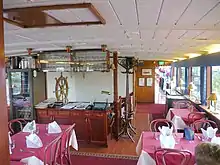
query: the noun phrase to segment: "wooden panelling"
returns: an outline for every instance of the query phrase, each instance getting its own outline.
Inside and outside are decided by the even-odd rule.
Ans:
[[[4,42],[3,15],[2,8],[3,10],[3,4],[2,6],[3,1],[1,0],[0,1],[0,106],[1,104],[0,113],[0,136],[0,156],[1,162],[0,164],[5,165],[9,165],[9,153],[8,134],[8,114],[6,102],[6,93],[5,89],[6,85],[5,76],[5,63],[4,46]]]
[[[142,103],[140,102],[150,103],[154,103],[155,96],[154,98],[155,92],[155,62],[151,61],[144,61],[144,65],[143,66],[139,66],[137,67],[136,76],[136,101]],[[142,69],[150,69],[152,70],[152,74],[153,75],[147,76],[142,75]],[[147,87],[146,84],[147,77],[148,78],[153,78],[153,85],[151,87]],[[139,78],[145,78],[145,86],[141,87],[139,85]]]

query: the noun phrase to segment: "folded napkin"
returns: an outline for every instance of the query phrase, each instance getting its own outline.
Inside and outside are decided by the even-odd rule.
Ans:
[[[24,127],[22,131],[22,132],[26,132],[30,133],[34,131],[36,131],[36,123],[34,119],[32,122],[28,122]]]
[[[27,148],[39,148],[43,146],[41,139],[36,135],[37,134],[32,133],[28,136],[26,136],[26,142]]]
[[[53,122],[48,124],[48,131],[49,135],[51,133],[61,133],[62,131],[60,127],[57,123],[56,121]]]
[[[10,134],[10,132],[8,132],[9,144],[9,153],[12,154],[11,143],[12,145],[12,140]]]
[[[173,127],[169,128],[168,126],[161,126],[163,127],[158,127],[158,128],[160,132],[163,136],[168,136],[172,135],[173,131]]]
[[[160,138],[160,142],[161,148],[167,148],[174,149],[175,145],[175,140],[173,136],[172,135],[166,136],[165,136],[162,134],[161,133],[159,140]]]
[[[20,162],[21,162],[27,165],[44,165],[44,164],[41,160],[34,156],[32,156],[30,157],[21,159]]]
[[[201,128],[202,133],[205,138],[211,138],[211,139],[216,136],[216,131],[217,133],[218,128],[214,128],[214,130],[212,127],[208,127],[207,130],[203,130],[205,129]]]
[[[219,145],[220,145],[220,137],[218,137],[214,136],[211,141],[211,143],[215,143]]]

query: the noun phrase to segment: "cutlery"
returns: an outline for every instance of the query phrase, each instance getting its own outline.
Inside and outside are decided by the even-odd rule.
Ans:
[[[25,151],[22,149],[20,149],[20,153],[21,152],[33,153],[34,154],[36,152],[32,151]]]

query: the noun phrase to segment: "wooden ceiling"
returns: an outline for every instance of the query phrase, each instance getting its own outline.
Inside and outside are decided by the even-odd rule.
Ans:
[[[117,50],[123,55],[139,56],[140,59],[147,59],[151,60],[162,59],[173,59],[177,57],[182,57],[187,53],[200,52],[205,47],[211,44],[220,44],[220,0],[61,0],[32,0],[32,2],[24,0],[4,0],[4,7],[5,11],[11,8],[18,8],[55,5],[83,3],[91,3],[105,20],[106,24],[87,26],[88,25],[76,26],[48,27],[44,28],[22,28],[9,24],[5,22],[5,45],[6,55],[25,52],[27,47],[32,47],[35,51],[54,50],[64,49],[66,45],[72,45],[74,49],[79,49],[100,48],[100,44],[107,44],[109,49],[113,51]],[[49,10],[45,13],[61,22],[74,22],[97,21],[97,17],[88,10],[82,9],[66,9],[64,10]]]

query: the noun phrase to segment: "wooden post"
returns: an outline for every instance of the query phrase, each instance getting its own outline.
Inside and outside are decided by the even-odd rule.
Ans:
[[[119,111],[121,111],[121,110],[117,108],[119,108],[118,103],[118,98],[119,100],[118,93],[118,54],[117,52],[113,52],[113,62],[115,67],[113,72],[113,76],[114,92],[114,105],[115,121],[115,137],[117,141],[119,138],[119,119],[120,121]]]
[[[211,90],[211,81],[212,83],[211,78],[211,67],[209,66],[207,66],[207,73],[206,86],[206,90],[207,88],[206,93],[207,91],[206,96],[209,97],[212,91]]]
[[[0,154],[1,162],[0,164],[5,165],[10,165],[9,151],[8,136],[8,114],[6,100],[6,90],[5,69],[5,64],[4,45],[4,34],[3,11],[3,0],[0,0],[0,106],[1,104],[0,113]]]

